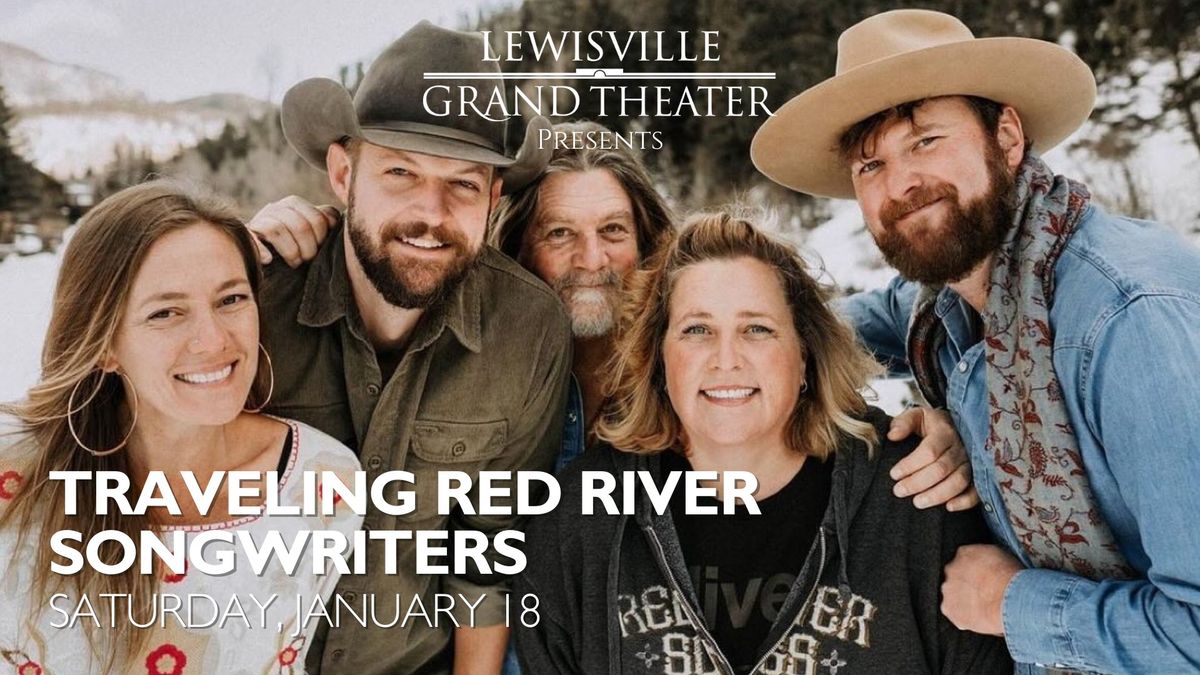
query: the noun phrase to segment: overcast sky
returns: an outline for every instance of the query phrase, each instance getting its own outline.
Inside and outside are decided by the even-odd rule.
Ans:
[[[154,99],[170,100],[217,92],[237,92],[278,101],[290,84],[309,76],[337,76],[339,66],[370,58],[422,18],[446,27],[459,27],[482,7],[513,4],[514,0],[77,0],[5,0],[0,3],[0,40],[30,48],[50,60],[87,66],[113,74]],[[276,74],[273,88],[269,73]]]

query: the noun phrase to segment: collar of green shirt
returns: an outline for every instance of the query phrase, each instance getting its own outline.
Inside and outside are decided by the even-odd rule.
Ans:
[[[345,237],[340,229],[334,229],[312,262],[306,274],[304,292],[297,319],[300,324],[311,327],[326,327],[344,318],[349,322],[350,327],[364,338],[361,319],[354,304],[346,263]],[[475,353],[481,352],[480,301],[477,265],[468,273],[446,301],[427,309],[418,325],[410,348],[422,349],[433,343],[448,327],[463,346]],[[486,245],[480,256],[501,255]]]

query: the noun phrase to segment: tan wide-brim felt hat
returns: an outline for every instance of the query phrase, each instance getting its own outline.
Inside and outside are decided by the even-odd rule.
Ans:
[[[849,171],[838,150],[839,137],[851,126],[879,112],[910,101],[949,95],[974,95],[1014,107],[1022,120],[1023,131],[1040,153],[1060,143],[1084,123],[1092,111],[1096,94],[1095,78],[1088,66],[1075,54],[1055,44],[1040,40],[1010,37],[976,38],[962,22],[947,14],[924,10],[896,10],[873,16],[847,29],[839,38],[836,75],[792,98],[759,128],[750,145],[754,166],[771,180],[794,190],[818,196],[853,199],[855,195]]]

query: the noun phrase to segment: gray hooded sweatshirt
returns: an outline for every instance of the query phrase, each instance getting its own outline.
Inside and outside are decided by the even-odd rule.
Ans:
[[[961,544],[988,542],[989,534],[977,510],[950,514],[943,507],[920,510],[892,494],[891,466],[913,449],[915,441],[887,442],[888,416],[873,408],[866,417],[877,427],[882,444],[870,458],[863,443],[847,436],[833,455],[832,486],[823,521],[805,560],[795,560],[797,575],[759,651],[760,657],[750,670],[735,670],[707,627],[678,540],[670,509],[656,515],[644,491],[638,490],[635,515],[581,514],[582,471],[647,471],[661,477],[660,456],[623,453],[603,445],[592,449],[559,475],[563,498],[555,512],[532,519],[526,542],[528,564],[513,593],[537,595],[537,611],[524,614],[528,629],[514,616],[513,627],[524,672],[531,675],[602,674],[723,675],[761,674],[848,675],[859,673],[1013,673],[1013,667],[1002,639],[957,630],[940,612],[941,571]],[[614,502],[622,504],[621,482],[618,478]]]

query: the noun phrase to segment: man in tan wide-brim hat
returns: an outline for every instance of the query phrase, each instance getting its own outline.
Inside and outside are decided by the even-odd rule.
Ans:
[[[481,514],[469,505],[442,511],[437,498],[440,472],[454,471],[473,485],[481,472],[550,471],[558,451],[571,362],[569,326],[558,298],[534,276],[485,242],[490,214],[504,192],[520,187],[542,171],[552,149],[538,146],[536,130],[550,126],[542,117],[531,119],[523,140],[510,144],[509,120],[476,114],[453,99],[465,91],[424,77],[435,72],[500,72],[496,63],[486,61],[483,35],[447,30],[422,22],[401,36],[372,63],[353,96],[338,82],[319,78],[298,82],[284,97],[281,114],[285,138],[310,165],[324,172],[343,209],[320,208],[294,197],[266,206],[249,224],[270,257],[259,302],[265,325],[263,348],[273,356],[275,386],[271,412],[304,421],[355,449],[370,483],[392,470],[410,473],[412,486],[387,476],[384,492],[410,490],[415,501],[411,511],[368,507],[363,526],[371,534],[419,530],[435,536],[369,540],[365,549],[366,573],[342,575],[335,597],[348,608],[337,621],[320,621],[305,659],[308,672],[363,675],[401,673],[499,673],[508,638],[505,598],[520,556],[512,547],[524,521],[518,514]],[[499,78],[470,82],[483,100],[505,95]],[[516,489],[516,480],[493,481],[495,489]]]
[[[884,289],[847,298],[843,309],[865,343],[897,374],[911,374],[930,405],[948,410],[963,438],[986,518],[1000,546],[963,546],[946,565],[941,611],[959,628],[1004,636],[1014,659],[1034,671],[1195,672],[1200,665],[1200,537],[1192,519],[1200,510],[1200,416],[1195,413],[1200,394],[1200,252],[1167,227],[1105,213],[1082,184],[1051,172],[1037,154],[1059,144],[1087,120],[1097,91],[1091,71],[1076,55],[1054,44],[1025,38],[977,38],[956,18],[935,11],[901,10],[873,16],[847,29],[839,39],[836,75],[793,98],[758,130],[750,151],[756,167],[775,182],[812,195],[857,199],[874,240],[900,275]]]

